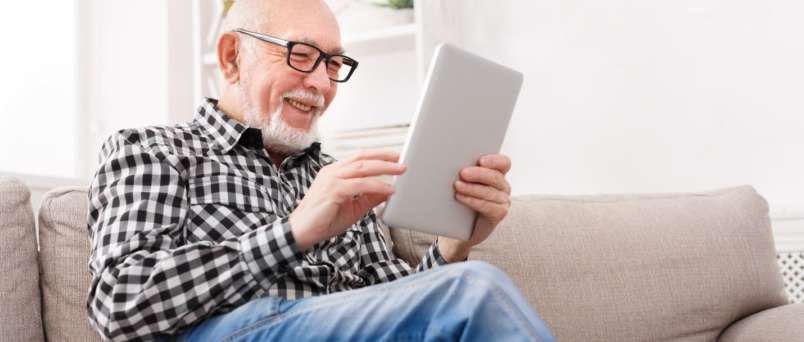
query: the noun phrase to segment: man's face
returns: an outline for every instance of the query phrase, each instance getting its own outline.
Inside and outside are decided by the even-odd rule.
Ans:
[[[304,147],[314,140],[316,119],[327,109],[337,92],[337,84],[329,79],[323,60],[312,73],[305,73],[292,69],[287,63],[287,48],[257,40],[252,37],[240,35],[240,79],[241,105],[245,112],[244,117],[249,125],[263,130],[263,137],[269,139],[265,143],[281,144],[281,140],[298,140],[284,142],[288,145],[278,150],[287,153]],[[291,41],[303,41],[316,46],[328,53],[332,53],[340,48],[340,35],[337,23],[328,8],[317,2],[307,1],[282,1],[279,9],[283,15],[273,16],[277,19],[268,24],[269,28],[244,28]],[[277,137],[266,136],[274,133]]]

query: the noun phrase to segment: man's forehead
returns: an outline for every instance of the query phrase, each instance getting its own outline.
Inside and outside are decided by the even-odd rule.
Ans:
[[[302,42],[313,45],[319,48],[329,54],[339,55],[345,52],[343,47],[338,44],[330,42],[329,43],[318,40],[308,36],[302,35],[291,36],[283,39],[287,39],[286,40]]]
[[[318,0],[304,1],[298,0],[288,1],[278,0],[274,2],[265,2],[263,7],[266,18],[258,26],[257,30],[284,40],[302,42],[313,45],[329,54],[343,54],[344,50],[340,41],[340,30],[336,18],[324,1]]]

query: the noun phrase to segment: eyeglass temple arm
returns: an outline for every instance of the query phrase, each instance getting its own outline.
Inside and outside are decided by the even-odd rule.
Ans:
[[[285,40],[266,35],[256,32],[250,31],[240,28],[233,30],[233,31],[245,34],[264,41],[278,45],[283,46],[287,46],[289,42]]]

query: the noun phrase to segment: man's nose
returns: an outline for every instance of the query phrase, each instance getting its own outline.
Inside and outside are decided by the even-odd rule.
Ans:
[[[318,92],[322,94],[326,93],[329,89],[331,85],[331,81],[329,78],[326,68],[326,61],[322,60],[319,65],[306,76],[304,81],[306,86],[309,87],[315,88]]]

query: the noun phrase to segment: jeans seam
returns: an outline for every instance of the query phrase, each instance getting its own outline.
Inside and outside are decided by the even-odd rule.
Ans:
[[[348,297],[344,295],[342,300],[340,297],[337,301],[329,301],[325,303],[321,303],[311,307],[296,311],[292,312],[293,315],[301,314],[302,313],[306,313],[317,310],[323,307],[329,306],[336,303],[341,303],[343,299],[347,299]],[[430,284],[419,282],[418,283],[394,286],[393,289],[408,289],[423,287]],[[366,294],[374,295],[381,294],[389,289],[382,289],[367,287],[362,290],[366,290]],[[454,271],[450,271],[445,275],[457,278],[460,277],[460,272]],[[345,291],[340,293],[346,293]]]
[[[527,329],[530,325],[524,313],[516,305],[509,296],[506,295],[495,286],[490,286],[492,295],[498,300],[505,303],[505,305],[499,305],[508,313],[511,318],[516,320],[519,325],[526,327],[526,330],[532,339],[536,341],[540,340],[537,334],[531,329]],[[482,277],[477,277],[473,274],[463,274],[464,279],[471,283],[485,282],[486,284],[492,283]]]
[[[232,341],[258,329],[266,326],[270,323],[275,323],[281,319],[294,317],[303,314],[315,311],[330,306],[342,303],[349,296],[343,296],[336,300],[320,303],[310,307],[294,311],[291,308],[288,312],[275,314],[258,320],[233,332],[219,341],[224,342]],[[411,284],[399,285],[392,287],[395,289],[408,289],[422,287],[428,285],[428,283],[419,282]],[[366,294],[373,295],[383,294],[384,291],[376,288],[365,287]],[[445,275],[457,278],[461,276],[460,272],[451,270]],[[437,275],[434,273],[427,277]]]
[[[275,323],[279,321],[283,316],[279,313],[274,314],[267,317],[262,318],[246,326],[235,331],[218,341],[223,342],[233,341],[259,328],[268,327],[269,323]]]
[[[291,309],[283,313],[277,313],[258,320],[233,332],[219,341],[224,342],[233,341],[259,329],[264,328],[271,324],[275,324],[281,320],[320,310],[327,307],[340,304],[344,301],[349,299],[349,296],[343,295],[341,297],[298,310]],[[502,304],[501,308],[507,312],[509,317],[514,320],[522,327],[526,327],[527,334],[534,340],[539,340],[539,336],[531,327],[525,314],[517,306],[508,295],[495,286],[489,286],[492,296]],[[480,277],[475,274],[462,272],[455,270],[451,270],[443,274],[439,273],[434,273],[421,277],[424,279],[436,276],[441,277],[461,278],[470,283],[476,284],[481,282],[494,285],[494,284],[484,277]],[[365,291],[364,295],[371,296],[382,295],[387,291],[394,289],[403,289],[407,290],[425,287],[430,283],[423,281],[418,281],[414,283],[404,283],[385,289],[373,288],[369,287],[362,289]],[[396,341],[407,341],[405,340],[396,339]]]

